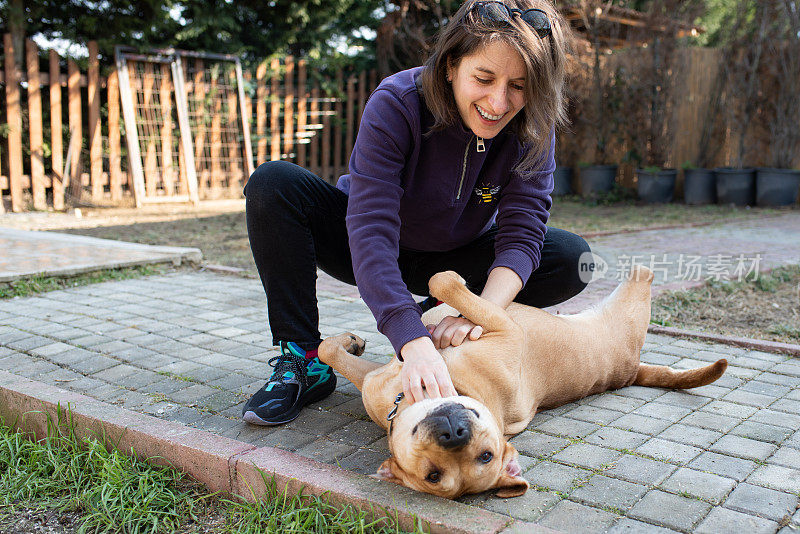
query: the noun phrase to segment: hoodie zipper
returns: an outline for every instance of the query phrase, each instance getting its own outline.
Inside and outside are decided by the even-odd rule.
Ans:
[[[462,164],[462,171],[456,197],[456,201],[460,200],[466,171],[467,165],[468,156],[472,141],[476,136],[473,135],[468,142],[466,147]],[[477,152],[481,152],[485,151],[485,147],[483,143],[483,138],[477,136],[477,144],[476,146]]]

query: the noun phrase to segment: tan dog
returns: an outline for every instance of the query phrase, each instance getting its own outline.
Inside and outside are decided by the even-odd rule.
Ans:
[[[350,333],[326,339],[319,348],[319,359],[335,368],[359,389],[368,415],[387,431],[391,456],[380,467],[376,476],[424,492],[450,498],[497,488],[499,498],[522,495],[530,484],[521,476],[516,451],[507,438],[524,430],[538,410],[555,407],[600,392],[632,385],[672,388],[692,388],[718,380],[728,366],[724,359],[700,369],[676,371],[667,367],[642,364],[638,361],[650,318],[650,285],[654,275],[648,268],[636,266],[629,277],[597,308],[571,316],[554,315],[539,309],[514,303],[504,310],[470,292],[456,273],[446,272],[435,275],[429,282],[430,294],[452,307],[440,305],[422,316],[425,324],[436,324],[445,314],[461,314],[485,330],[480,339],[440,350],[459,396],[442,399],[426,399],[410,405],[404,400],[394,403],[402,388],[400,377],[401,364],[396,358],[384,366],[355,357],[363,352],[364,341]],[[391,409],[397,408],[395,417],[387,421]]]

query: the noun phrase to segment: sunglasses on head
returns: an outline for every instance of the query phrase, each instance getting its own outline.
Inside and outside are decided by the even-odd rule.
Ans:
[[[540,38],[544,38],[550,35],[552,31],[549,19],[543,10],[536,8],[522,10],[514,8],[510,8],[501,2],[497,1],[481,1],[475,3],[471,9],[484,21],[499,24],[510,24],[514,16],[518,16],[534,30]]]

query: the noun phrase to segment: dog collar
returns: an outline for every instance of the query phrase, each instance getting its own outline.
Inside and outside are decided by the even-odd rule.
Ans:
[[[394,402],[394,406],[389,413],[387,417],[387,421],[392,421],[396,417],[398,409],[400,403],[404,397],[404,392],[400,392],[396,397]]]

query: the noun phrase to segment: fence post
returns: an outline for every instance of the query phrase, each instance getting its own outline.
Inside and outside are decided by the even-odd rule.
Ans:
[[[4,37],[5,71],[6,98],[7,118],[9,127],[8,136],[9,180],[9,187],[11,194],[12,211],[19,212],[23,210],[23,200],[22,177],[23,170],[22,137],[22,119],[20,98],[21,94],[17,68],[14,58],[15,53],[12,35],[7,33]]]
[[[122,199],[121,152],[120,117],[120,107],[119,80],[118,71],[115,69],[108,77],[107,82],[109,145],[109,185],[112,201],[118,201]]]
[[[294,69],[294,58],[288,55],[285,60],[285,64],[284,85],[285,89],[284,104],[284,128],[283,151],[287,159],[291,159],[290,155],[293,148],[294,127],[294,87],[293,83]]]
[[[330,95],[326,94],[322,109],[322,146],[321,177],[327,181],[332,182],[330,166],[331,162],[331,122],[330,115],[332,107],[330,99]]]
[[[266,160],[267,152],[266,123],[267,114],[266,109],[267,100],[268,96],[266,86],[266,79],[267,65],[265,60],[258,65],[256,73],[257,85],[256,108],[256,134],[257,138],[256,167]]]
[[[96,41],[88,41],[88,89],[87,94],[89,109],[90,168],[92,201],[97,202],[102,200],[104,190],[102,172],[102,143],[100,113],[100,91],[99,74],[98,45]]]
[[[43,131],[39,64],[38,47],[32,40],[26,39],[26,57],[28,84],[28,127],[29,131],[31,164],[30,165],[30,181],[33,200],[33,209],[38,210],[47,210],[45,183],[43,143]]]
[[[198,192],[200,196],[204,196],[210,187],[209,178],[209,168],[207,159],[203,157],[205,151],[206,135],[206,117],[205,102],[206,90],[203,76],[204,68],[204,62],[200,59],[196,59],[195,64],[194,87],[193,96],[196,102],[195,111],[197,119],[197,125],[194,148],[195,154],[195,163],[200,170],[198,186]]]
[[[161,78],[159,88],[159,92],[161,119],[161,125],[160,134],[161,138],[162,180],[166,196],[173,196],[175,193],[175,185],[172,150],[172,132],[173,128],[172,117],[172,94],[173,84],[171,83],[172,77],[170,66],[163,62],[160,67],[161,73]]]
[[[51,146],[53,206],[55,210],[64,210],[63,163],[62,118],[62,102],[59,59],[56,50],[49,50],[50,99]]]
[[[352,75],[348,77],[347,83],[346,106],[346,126],[345,151],[347,156],[346,160],[346,164],[348,168],[351,154],[354,143],[354,129],[355,101],[356,96],[355,87],[356,80]]]
[[[306,154],[307,152],[305,142],[308,138],[300,138],[300,135],[306,135],[307,117],[307,99],[308,95],[306,85],[307,81],[306,62],[303,58],[298,61],[298,83],[297,87],[298,95],[297,126],[298,139],[297,156],[296,163],[302,167],[307,168]]]
[[[222,173],[220,162],[222,148],[221,127],[221,114],[222,103],[220,98],[214,98],[214,105],[212,114],[211,129],[211,196],[216,199],[221,195]],[[212,75],[209,93],[216,96],[218,93],[218,79]]]
[[[355,123],[356,133],[360,124],[361,118],[363,114],[367,96],[367,76],[366,71],[362,71],[359,75],[358,82],[358,110],[357,119]]]
[[[321,124],[321,118],[319,110],[319,88],[315,86],[311,91],[310,113],[311,121],[315,126],[313,134],[310,138],[309,157],[309,170],[314,173],[320,176],[319,154],[319,135],[322,131],[318,129],[318,125]]]
[[[280,111],[279,88],[279,74],[280,66],[279,59],[276,58],[272,60],[270,67],[271,71],[271,92],[270,96],[271,100],[270,120],[271,140],[271,160],[281,160],[280,143]]]
[[[235,194],[241,192],[241,184],[244,172],[239,166],[239,162],[244,160],[242,146],[241,148],[235,134],[234,133],[226,142],[229,161],[228,178],[228,187],[229,193]],[[227,100],[228,114],[227,120],[229,125],[241,124],[239,112],[243,114],[245,110],[240,108],[240,103],[237,91],[231,90]],[[237,78],[235,69],[231,68],[227,75],[229,87],[233,88],[237,86]],[[248,168],[245,162],[244,169]]]
[[[343,93],[343,72],[338,69],[336,76],[336,89],[337,93],[334,108],[335,113],[334,134],[334,164],[333,175],[341,173],[342,167],[342,100],[341,96]]]
[[[81,169],[80,160],[82,145],[82,120],[80,86],[80,73],[76,64],[72,59],[68,59],[68,103],[70,136],[69,149],[71,152],[69,156],[70,160],[69,178],[70,190],[70,195],[76,199],[81,198],[82,188],[82,177],[78,174]],[[73,138],[77,140],[74,143]]]

